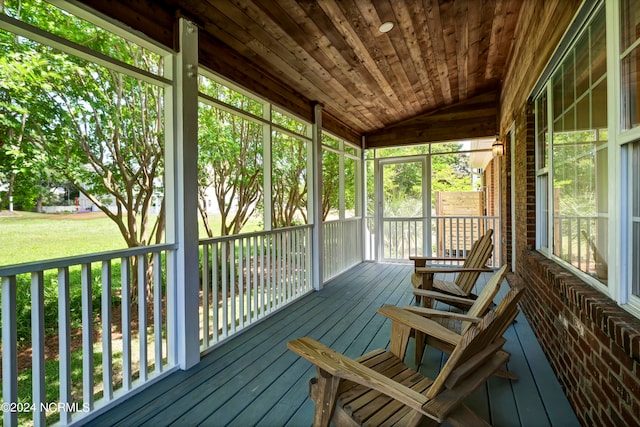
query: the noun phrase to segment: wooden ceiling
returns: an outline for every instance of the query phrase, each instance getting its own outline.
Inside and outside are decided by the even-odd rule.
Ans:
[[[392,145],[467,137],[494,135],[496,128],[499,93],[511,53],[522,0],[191,0],[88,0],[83,2],[167,44],[174,42],[167,20],[175,21],[175,16],[184,16],[200,26],[200,63],[298,113],[313,102],[322,103],[328,125],[357,140],[361,134],[367,136],[368,146]],[[395,25],[388,33],[380,33],[379,26],[388,21]]]

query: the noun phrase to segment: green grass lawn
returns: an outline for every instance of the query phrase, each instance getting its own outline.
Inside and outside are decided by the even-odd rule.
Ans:
[[[110,250],[126,248],[126,243],[115,223],[102,214],[42,214],[26,212],[18,212],[12,216],[0,216],[0,248],[0,266],[107,251]]]
[[[15,212],[15,215],[9,215],[4,210],[0,215],[0,266],[101,252],[126,248],[126,244],[116,224],[102,213],[43,214],[28,212]],[[261,221],[251,219],[242,232],[251,232],[261,229]],[[212,229],[217,233],[220,228],[220,216],[210,216]],[[199,217],[200,237],[205,238],[206,234]]]

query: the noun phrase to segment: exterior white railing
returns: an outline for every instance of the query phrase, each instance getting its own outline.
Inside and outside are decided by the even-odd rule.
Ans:
[[[604,282],[608,279],[606,256],[607,252],[606,245],[607,241],[606,220],[595,216],[554,216],[554,233],[553,254],[578,269]],[[601,238],[595,238],[599,234]]]
[[[501,256],[500,218],[496,216],[432,216],[430,220],[426,218],[384,218],[381,229],[382,243],[376,239],[376,228],[373,217],[366,218],[367,224],[367,235],[365,241],[365,256],[370,260],[379,259],[383,261],[402,262],[407,262],[410,256],[427,256],[450,257],[453,262],[457,262],[455,258],[463,258],[473,243],[488,229],[494,229],[493,239],[494,245],[493,254],[489,262],[490,266],[497,267]],[[425,224],[430,222],[430,227],[425,230]],[[379,249],[377,244],[383,244]]]
[[[363,261],[362,246],[362,219],[358,218],[351,219],[331,221],[323,223],[323,276],[324,280],[330,279],[345,271],[351,267]]]
[[[2,382],[3,420],[4,426],[26,424],[43,425],[58,421],[63,425],[74,422],[98,408],[104,406],[175,367],[175,356],[167,329],[176,320],[165,317],[167,304],[172,304],[171,292],[167,293],[167,277],[174,277],[167,258],[172,256],[175,246],[169,244],[142,247],[68,258],[0,267],[2,294]],[[31,314],[31,325],[17,324],[17,307],[29,307]],[[58,336],[57,349],[45,345],[47,338],[45,331]],[[18,343],[23,348],[31,348],[31,358],[18,357]],[[50,387],[57,382],[57,391]]]
[[[271,313],[313,290],[311,279],[311,258],[309,252],[312,226],[308,225],[269,231],[201,240],[200,329],[201,351],[205,351],[248,326],[262,319]]]

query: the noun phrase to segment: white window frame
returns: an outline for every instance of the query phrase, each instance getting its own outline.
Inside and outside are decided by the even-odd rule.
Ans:
[[[631,286],[633,243],[631,236],[632,224],[632,179],[638,179],[637,172],[632,169],[630,152],[633,143],[640,143],[640,127],[623,129],[623,104],[625,95],[622,90],[621,61],[626,52],[620,54],[620,14],[621,8],[618,0],[605,0],[596,6],[587,5],[583,7],[593,7],[592,11],[598,11],[601,4],[605,3],[606,56],[608,134],[608,167],[609,171],[608,194],[608,285],[606,286],[590,276],[553,255],[553,209],[552,205],[553,151],[551,144],[547,153],[547,166],[539,169],[538,160],[538,108],[537,101],[543,92],[547,90],[547,102],[552,105],[552,79],[555,69],[545,75],[545,80],[534,95],[534,112],[536,119],[536,161],[535,169],[537,213],[536,249],[573,272],[583,280],[611,298],[632,315],[640,318],[640,297],[632,294]],[[541,196],[546,196],[549,209],[546,230],[541,228],[542,205],[540,201]],[[548,133],[553,134],[552,108],[547,110]],[[556,65],[560,63],[575,45],[573,41],[566,47]],[[540,187],[540,176],[548,176],[545,192]],[[546,233],[548,248],[540,245],[542,234]],[[583,25],[574,35],[579,36],[587,25]],[[587,24],[591,22],[590,18],[582,24]]]

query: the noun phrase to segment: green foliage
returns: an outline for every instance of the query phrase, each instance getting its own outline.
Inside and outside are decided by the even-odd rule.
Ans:
[[[307,223],[307,193],[308,189],[307,174],[307,144],[302,140],[280,132],[273,132],[272,153],[273,166],[272,171],[272,186],[273,192],[272,196],[273,226],[277,228],[291,226],[297,223]],[[297,127],[300,133],[305,131],[302,124],[290,118],[289,127]]]
[[[262,147],[262,126],[258,123],[216,107],[211,107],[201,103],[199,109],[199,134],[198,175],[201,199],[204,195],[204,189],[213,188],[222,219],[221,224],[220,235],[238,234],[252,215],[262,196],[263,170]],[[200,206],[200,212],[207,225],[206,207]],[[208,228],[209,237],[213,237],[213,232]],[[243,102],[238,98],[237,103]]]

